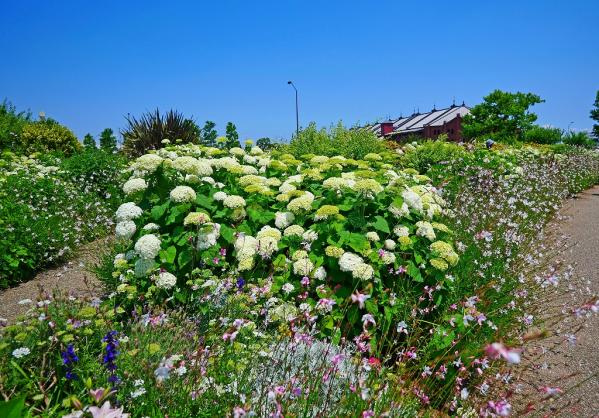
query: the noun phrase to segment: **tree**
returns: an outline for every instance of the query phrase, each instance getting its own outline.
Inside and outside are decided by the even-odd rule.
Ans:
[[[206,121],[201,131],[201,144],[211,147],[216,147],[216,139],[218,135],[216,130],[214,129],[216,125],[213,121]]]
[[[239,136],[237,132],[236,127],[232,122],[228,122],[226,126],[226,136],[227,140],[225,144],[225,147],[229,149],[240,146],[239,140]]]
[[[469,139],[490,137],[496,140],[509,141],[514,139],[522,140],[526,131],[531,128],[537,119],[537,115],[529,111],[530,106],[544,102],[539,96],[532,93],[513,93],[496,90],[484,98],[484,102],[473,107],[470,114],[465,116],[463,120],[463,135]]]
[[[260,148],[265,151],[270,150],[273,146],[273,144],[270,138],[266,137],[264,137],[257,140],[256,145]]]
[[[84,136],[83,143],[84,147],[87,149],[95,149],[97,148],[95,139],[93,137],[90,133],[88,133]]]
[[[114,153],[117,149],[117,145],[116,136],[115,137],[112,128],[106,128],[101,132],[99,140],[100,148],[106,152],[110,153]]]
[[[599,91],[597,91],[596,96],[596,98],[594,104],[594,109],[592,109],[590,113],[591,115],[591,119],[595,121],[596,122],[598,122],[593,125],[592,132],[592,133],[595,138],[595,139],[599,141]]]

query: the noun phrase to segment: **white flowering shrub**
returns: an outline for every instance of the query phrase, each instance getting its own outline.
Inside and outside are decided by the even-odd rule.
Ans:
[[[448,290],[447,273],[459,261],[451,242],[451,232],[440,220],[445,212],[445,203],[427,177],[410,170],[396,169],[394,154],[367,154],[364,160],[308,155],[298,159],[288,154],[257,152],[246,153],[240,148],[228,151],[188,144],[180,146],[170,146],[137,159],[130,165],[131,177],[123,186],[130,200],[117,210],[117,237],[129,247],[113,273],[126,301],[142,298],[151,302],[194,305],[208,291],[226,277],[237,277],[247,288],[263,289],[256,298],[265,301],[272,299],[271,312],[295,310],[300,304],[310,307],[311,321],[318,321],[322,334],[340,337],[362,335],[369,329],[388,330],[392,324],[412,314],[413,302],[426,286],[436,286],[439,295]],[[368,332],[370,343],[376,347],[376,332]]]

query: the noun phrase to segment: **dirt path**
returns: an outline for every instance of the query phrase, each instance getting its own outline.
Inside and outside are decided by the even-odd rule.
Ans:
[[[575,318],[571,310],[593,300],[594,295],[599,295],[599,185],[580,194],[565,205],[560,213],[568,218],[558,224],[557,236],[566,235],[568,249],[557,256],[554,262],[574,266],[574,274],[566,285],[569,289],[556,295],[555,300],[547,301],[547,311],[551,314],[553,305],[566,314],[565,318],[551,328],[555,335],[545,340],[530,344],[524,356],[524,363],[528,368],[523,374],[524,386],[516,416],[539,417],[599,417],[599,315],[590,313],[584,322]],[[564,392],[551,399],[541,391],[542,386],[558,387]]]
[[[9,289],[0,291],[0,317],[11,323],[21,314],[25,313],[29,308],[30,304],[18,304],[23,300],[29,299],[35,302],[41,290],[51,293],[56,290],[79,296],[87,295],[91,296],[99,294],[101,290],[101,284],[89,269],[99,261],[101,256],[107,247],[108,239],[104,238],[84,245],[79,251],[75,258],[57,267],[40,272],[31,280]]]

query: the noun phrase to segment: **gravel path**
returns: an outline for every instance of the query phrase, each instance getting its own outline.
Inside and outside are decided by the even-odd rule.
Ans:
[[[555,236],[567,235],[567,250],[558,255],[552,262],[565,266],[570,265],[574,266],[574,274],[570,280],[569,287],[570,291],[563,291],[555,296],[555,300],[547,301],[547,311],[550,315],[554,307],[568,314],[565,318],[549,329],[557,335],[532,344],[527,348],[524,358],[524,364],[527,368],[523,375],[525,384],[521,384],[523,392],[519,401],[520,407],[516,409],[516,416],[539,417],[599,417],[599,314],[590,315],[584,322],[575,319],[570,310],[592,300],[595,295],[599,295],[599,185],[580,194],[565,205],[561,212],[567,218],[559,223]],[[560,387],[564,392],[550,399],[540,391],[541,386]],[[576,342],[569,343],[566,339],[569,334],[576,334]]]
[[[17,303],[22,300],[29,299],[35,301],[40,293],[58,291],[79,296],[93,296],[101,293],[101,284],[90,270],[97,263],[108,246],[109,239],[105,238],[87,244],[81,247],[74,259],[54,268],[42,271],[31,280],[9,289],[0,291],[0,317],[11,323],[20,315],[28,311],[29,305]]]

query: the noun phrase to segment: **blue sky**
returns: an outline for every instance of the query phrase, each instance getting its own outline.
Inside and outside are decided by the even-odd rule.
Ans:
[[[19,108],[28,108],[35,114],[42,111],[72,128],[80,138],[88,131],[96,135],[106,126],[117,130],[124,126],[124,114],[138,115],[146,110],[175,108],[201,122],[213,119],[222,133],[227,120],[236,123],[242,139],[259,137],[288,138],[295,128],[294,95],[286,80],[292,79],[300,91],[300,123],[304,125],[313,120],[324,126],[340,119],[350,125],[383,117],[411,113],[415,107],[423,111],[450,105],[453,98],[473,105],[494,88],[512,91],[532,91],[547,101],[535,107],[540,123],[585,130],[592,126],[589,114],[599,82],[599,2],[590,0],[550,1],[296,1],[94,1],[52,1],[4,0],[0,6],[0,100],[6,97]]]

